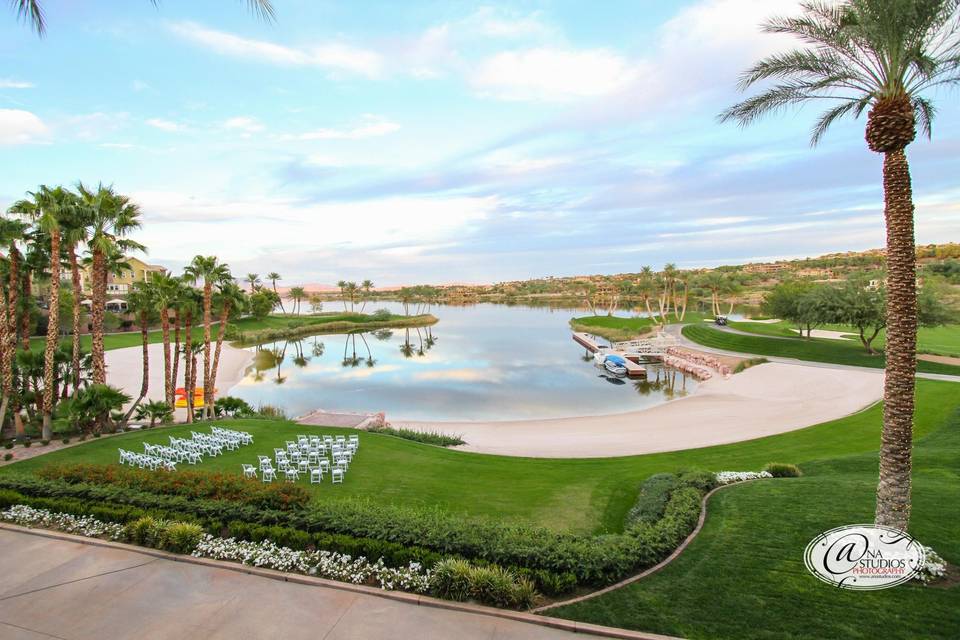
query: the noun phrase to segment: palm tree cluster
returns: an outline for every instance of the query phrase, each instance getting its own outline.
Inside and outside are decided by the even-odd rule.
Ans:
[[[128,236],[140,226],[140,209],[127,197],[102,184],[94,189],[80,183],[75,191],[62,187],[41,186],[10,206],[5,216],[0,217],[0,243],[7,252],[0,260],[3,276],[0,285],[0,366],[3,381],[0,420],[5,425],[9,409],[19,438],[24,434],[23,413],[32,422],[39,413],[44,439],[52,436],[52,421],[58,401],[69,398],[77,399],[85,384],[104,385],[106,381],[103,341],[107,281],[109,274],[124,268],[124,252],[144,248]],[[91,266],[91,310],[92,342],[89,362],[85,361],[80,345],[82,302],[80,263],[81,251]],[[46,303],[46,327],[42,362],[31,350],[31,336],[41,315],[40,305]],[[71,306],[72,344],[68,350],[60,344],[62,303],[67,301]],[[34,294],[34,282],[47,282],[48,297],[39,304]],[[61,295],[62,271],[65,267],[70,273],[70,287]]]
[[[139,206],[109,186],[89,187],[81,183],[74,189],[42,185],[12,205],[0,220],[0,243],[5,254],[0,257],[0,428],[11,418],[18,438],[25,435],[25,423],[41,423],[42,437],[50,439],[54,417],[71,415],[72,406],[89,387],[98,389],[98,395],[106,397],[107,370],[104,349],[106,294],[109,276],[128,270],[125,254],[146,249],[129,236],[141,226]],[[229,269],[214,256],[196,256],[180,278],[163,272],[135,284],[126,300],[129,312],[135,316],[142,338],[143,376],[139,396],[120,420],[126,422],[149,393],[149,328],[159,321],[163,341],[164,401],[174,407],[180,361],[187,388],[195,388],[199,377],[203,392],[205,417],[211,416],[218,364],[229,319],[246,310],[246,296],[230,275]],[[84,264],[90,267],[89,299],[90,354],[83,353],[80,337],[86,330],[81,269]],[[31,349],[31,338],[45,313],[47,319],[42,351]],[[84,428],[103,429],[107,418],[106,411]],[[194,420],[193,394],[188,392],[187,420]],[[203,340],[193,341],[193,327],[202,321]],[[62,325],[71,333],[69,345],[61,341]],[[211,336],[215,314],[219,322],[216,339]],[[47,292],[44,298],[34,295],[42,284]],[[202,353],[203,372],[196,366],[197,356]],[[86,404],[99,404],[87,398]]]

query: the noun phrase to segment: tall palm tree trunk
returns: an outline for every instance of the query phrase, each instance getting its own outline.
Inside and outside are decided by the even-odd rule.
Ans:
[[[59,340],[59,304],[60,282],[60,230],[55,226],[50,231],[50,248],[51,252],[50,267],[50,287],[47,329],[44,356],[44,377],[42,401],[42,438],[48,440],[52,438],[52,420],[55,398],[56,363],[55,358]]]
[[[205,420],[211,416],[213,392],[211,378],[211,346],[212,296],[212,283],[205,279],[204,287],[203,312],[204,317],[203,319],[204,329],[203,333],[204,351],[203,390],[204,405],[202,415]]]
[[[905,531],[909,523],[911,498],[911,459],[916,363],[917,304],[916,299],[916,260],[914,232],[914,211],[909,165],[903,148],[884,153],[883,178],[887,235],[887,285],[886,372],[884,386],[884,409],[876,515],[876,523]]]
[[[221,312],[216,342],[213,359],[213,363],[210,375],[210,382],[211,388],[215,387],[218,373],[219,363],[222,347],[225,338],[226,328],[229,316],[231,306],[229,301],[225,301]]]
[[[71,280],[73,296],[72,313],[72,351],[71,366],[73,381],[73,395],[75,399],[79,393],[81,377],[80,365],[81,319],[81,306],[82,290],[80,273],[75,244],[70,244],[67,249],[71,273]]]
[[[181,343],[180,337],[181,333],[181,315],[179,309],[174,311],[174,342],[171,381],[172,386],[171,391],[171,400],[170,407],[174,406],[173,401],[175,394],[175,390],[178,383]],[[184,389],[187,386],[185,380]]]
[[[274,292],[277,296],[277,298],[281,307],[281,311],[285,316],[286,313],[282,299],[277,290],[276,281],[272,281],[272,287]]]
[[[21,325],[21,338],[22,348],[25,350],[30,350],[31,325],[30,321],[31,319],[28,306],[32,296],[32,279],[29,270],[24,273],[23,288],[23,298],[24,310],[20,317]]]
[[[186,394],[187,415],[186,420],[188,424],[192,423],[194,418],[195,376],[195,359],[193,354],[192,333],[192,312],[188,310],[185,314],[184,323],[184,379],[185,383],[184,387]]]
[[[6,422],[6,415],[12,391],[12,352],[8,338],[9,331],[8,316],[9,311],[6,292],[0,286],[0,383],[2,383],[2,398],[0,398],[0,431],[1,433]]]
[[[92,294],[91,301],[92,339],[91,350],[93,383],[98,384],[106,384],[106,379],[104,344],[104,332],[103,328],[106,292],[106,282],[107,274],[105,256],[102,250],[94,248],[92,264]]]
[[[164,389],[165,393],[164,397],[166,402],[170,407],[174,406],[175,375],[171,377],[172,373],[170,329],[169,309],[165,308],[161,310],[161,327],[163,347],[164,377]]]
[[[141,310],[139,315],[142,345],[142,381],[139,396],[124,415],[121,424],[125,426],[138,406],[145,398],[149,389],[149,333],[148,328],[149,322],[148,315],[146,310]]]

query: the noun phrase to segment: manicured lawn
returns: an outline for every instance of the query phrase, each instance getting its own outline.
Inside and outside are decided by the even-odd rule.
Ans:
[[[325,484],[310,487],[318,500],[333,500],[347,496],[362,496],[377,502],[437,506],[447,511],[541,525],[561,530],[585,533],[621,530],[624,515],[634,501],[638,484],[653,473],[694,468],[713,470],[757,470],[770,461],[805,463],[827,457],[875,451],[879,442],[880,408],[875,406],[847,418],[780,435],[735,444],[644,456],[575,460],[536,459],[480,455],[419,444],[384,435],[361,433],[361,449],[342,485]],[[42,465],[77,462],[116,463],[118,447],[142,451],[142,442],[168,442],[168,435],[189,435],[191,426],[179,426],[97,440],[1,468],[0,473],[28,472]],[[345,433],[354,431],[302,426],[283,421],[247,420],[225,423],[254,433],[256,444],[204,462],[198,469],[240,471],[241,462],[255,463],[257,454],[271,455],[273,448],[301,433]],[[917,424],[917,434],[927,434],[960,405],[960,396],[954,383],[920,380],[918,386],[918,402],[921,409]]]
[[[877,472],[877,454],[867,453],[803,463],[804,478],[760,481],[723,490],[710,499],[708,520],[701,534],[679,558],[660,573],[596,599],[549,612],[560,617],[691,638],[718,639],[842,638],[883,639],[956,638],[960,629],[960,587],[925,587],[916,582],[886,590],[867,592],[844,591],[822,583],[807,572],[802,558],[805,545],[820,532],[840,525],[872,521]],[[912,533],[952,563],[960,563],[960,424],[954,390],[950,411],[933,410],[931,404],[923,404],[917,418],[928,434],[915,447]]]
[[[921,327],[918,331],[918,350],[923,353],[960,357],[960,325],[956,324],[937,327]],[[789,337],[798,337],[793,325],[784,321],[772,324],[748,322],[730,322],[729,326],[738,330],[759,335]],[[828,330],[849,332],[851,340],[859,345],[859,340],[856,329],[850,326],[834,325],[827,325],[819,328]],[[881,331],[873,343],[875,348],[882,349],[885,343],[885,332]]]
[[[646,317],[623,317],[599,315],[601,316],[584,316],[571,319],[570,324],[575,331],[581,331],[604,337],[613,341],[619,341],[628,340],[649,330],[655,323],[654,319]],[[684,317],[684,322],[700,322],[707,316],[697,312],[688,311]],[[668,317],[668,322],[676,321],[675,317],[671,312]]]
[[[690,325],[683,327],[683,335],[696,343],[714,348],[766,356],[775,356],[820,362],[876,368],[884,368],[884,359],[882,355],[868,355],[858,342],[826,339],[800,339],[792,340],[762,336],[749,336],[722,331],[709,326]],[[960,375],[960,367],[956,366],[918,360],[918,372]]]

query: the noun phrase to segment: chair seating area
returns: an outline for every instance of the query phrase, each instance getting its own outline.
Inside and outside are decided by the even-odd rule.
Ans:
[[[250,478],[259,478],[264,482],[270,482],[281,479],[293,483],[303,478],[308,479],[311,484],[320,484],[328,476],[332,484],[341,484],[359,449],[359,436],[297,435],[297,441],[287,441],[284,448],[275,448],[273,457],[260,454],[258,465],[242,464],[244,476]]]
[[[253,443],[253,435],[241,431],[212,427],[210,434],[191,431],[191,439],[169,436],[170,445],[143,443],[144,452],[140,453],[119,449],[120,464],[145,468],[175,471],[177,463],[198,464],[203,461],[204,456],[215,456],[222,455],[224,450],[233,451]]]

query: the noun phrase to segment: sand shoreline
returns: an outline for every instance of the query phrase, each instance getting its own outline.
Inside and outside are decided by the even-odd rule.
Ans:
[[[702,384],[694,394],[643,410],[610,415],[493,422],[470,422],[416,421],[388,419],[393,426],[425,431],[437,430],[462,436],[468,443],[457,449],[473,452],[512,456],[563,458],[611,457],[673,451],[732,443],[786,432],[851,415],[875,403],[882,397],[883,371],[852,371],[776,363],[755,366],[728,379],[715,379]]]
[[[124,348],[106,351],[107,376],[109,384],[117,387],[135,399],[139,396],[142,379],[142,346]],[[216,384],[218,398],[229,395],[229,391],[241,381],[245,375],[246,370],[253,361],[253,354],[249,351],[234,347],[225,342],[222,347]],[[149,360],[150,367],[147,400],[164,400],[163,363],[163,343],[149,344]],[[184,387],[183,362],[181,358],[176,387]],[[177,411],[176,419],[181,420],[185,418],[185,410],[181,409]],[[198,359],[198,367],[203,367],[201,355]],[[200,375],[197,386],[202,384]]]

